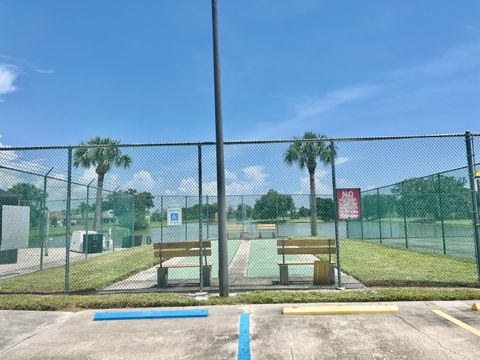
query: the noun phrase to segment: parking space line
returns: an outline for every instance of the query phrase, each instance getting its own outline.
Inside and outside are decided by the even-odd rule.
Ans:
[[[238,360],[250,360],[251,356],[250,355],[250,330],[249,313],[245,312],[240,315],[239,335],[238,352]]]
[[[191,310],[167,310],[131,311],[109,312],[99,312],[95,313],[93,320],[95,321],[118,320],[152,319],[169,318],[187,318],[208,317],[208,309],[193,309]]]
[[[446,319],[464,329],[478,336],[480,336],[480,330],[469,325],[439,310],[432,310],[433,312],[442,317]]]
[[[339,306],[319,306],[297,307],[287,307],[283,309],[283,314],[286,315],[340,315],[363,314],[386,314],[399,313],[398,306],[394,305],[341,305]]]

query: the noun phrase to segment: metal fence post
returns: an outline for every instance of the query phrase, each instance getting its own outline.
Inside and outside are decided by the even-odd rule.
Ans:
[[[40,270],[44,269],[43,268],[43,262],[45,242],[48,241],[46,231],[47,227],[46,223],[47,219],[46,213],[47,183],[48,176],[53,169],[53,167],[43,176],[43,191],[41,205],[41,220],[39,223],[40,246],[41,247],[40,256]]]
[[[224,153],[223,125],[221,95],[220,64],[219,37],[218,32],[218,0],[212,0],[212,24],[213,46],[214,78],[215,104],[216,151],[217,183],[218,222],[218,245],[219,267],[219,280],[220,296],[225,297],[229,297],[228,260],[228,254],[226,234],[226,202],[225,179]]]
[[[206,235],[207,241],[209,238],[209,227],[210,217],[210,213],[209,208],[210,210],[209,201],[209,195],[206,195],[206,199],[207,213],[206,230]]]
[[[204,277],[203,270],[203,260],[204,252],[202,228],[203,227],[202,216],[203,209],[202,208],[202,196],[203,196],[202,192],[203,188],[202,169],[202,148],[200,144],[198,146],[198,186],[199,208],[199,241],[200,249],[199,258],[199,262],[200,268],[199,266],[200,274],[199,272],[200,284],[200,292],[204,291],[203,290]]]
[[[408,237],[408,231],[406,215],[406,209],[404,197],[405,195],[403,191],[404,184],[405,183],[401,182],[401,186],[402,190],[401,192],[402,208],[404,224],[405,245],[406,250],[407,249],[409,248]]]
[[[66,265],[65,274],[65,293],[68,293],[70,289],[70,252],[71,230],[71,197],[72,187],[71,189],[72,181],[72,147],[68,147],[68,164],[67,187],[66,217],[66,252],[65,267]]]
[[[278,198],[279,194],[277,192],[275,199],[275,223],[277,231],[278,234],[278,214],[279,216],[278,207]]]
[[[333,141],[330,141],[330,153],[332,154],[331,166],[332,178],[332,185],[333,197],[335,220],[334,225],[335,223],[335,233],[336,247],[337,269],[337,280],[339,289],[342,285],[341,278],[341,268],[340,251],[340,247],[338,223],[337,195],[336,192],[336,173],[335,156],[332,155],[335,153],[335,146]]]
[[[160,209],[161,216],[160,231],[160,241],[163,245],[163,226],[164,228],[163,219],[163,195],[161,195],[160,198],[160,204],[161,202]]]
[[[441,223],[442,238],[443,248],[443,252],[445,256],[447,254],[446,247],[446,243],[445,232],[444,223],[443,204],[441,193],[441,183],[440,174],[441,173],[437,174],[438,187],[439,207],[439,212]]]
[[[360,219],[361,235],[361,239],[364,240],[364,230],[363,215],[361,219]]]
[[[480,286],[480,227],[478,215],[477,192],[475,184],[475,163],[473,151],[473,139],[471,134],[468,130],[465,134],[466,148],[467,159],[469,175],[469,181],[471,193],[472,203],[472,217],[474,229],[475,250],[477,270],[478,283]]]
[[[135,220],[136,214],[135,207],[137,200],[137,198],[138,194],[133,194],[131,198],[132,219],[131,232],[131,245],[133,248],[135,241],[134,237],[135,235]]]
[[[377,188],[377,210],[379,226],[379,230],[380,244],[382,244],[383,243],[382,238],[382,226],[381,219],[380,202],[380,195],[379,188]]]
[[[90,191],[90,187],[95,178],[94,178],[88,183],[87,188],[86,211],[85,229],[86,233],[86,243],[85,247],[87,248],[86,252],[85,257],[87,257],[88,251],[88,245],[89,225],[89,208],[90,204],[89,203]],[[114,220],[115,218],[115,210],[114,212]],[[114,205],[115,203],[115,198],[114,200]],[[112,240],[112,245],[113,243],[113,238]]]
[[[242,194],[241,197],[241,209],[242,225],[242,232],[243,234],[245,223],[245,211],[244,198]]]
[[[185,242],[188,238],[188,232],[187,215],[188,200],[188,196],[186,194],[185,199],[185,217],[184,221],[185,225]]]

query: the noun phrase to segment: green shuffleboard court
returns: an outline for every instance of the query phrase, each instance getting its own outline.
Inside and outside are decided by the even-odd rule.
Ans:
[[[172,268],[169,269],[168,278],[172,280],[199,279],[199,267]],[[218,241],[212,241],[212,255],[207,257],[207,264],[212,266],[211,278],[218,278]],[[228,240],[228,262],[230,263],[237,251],[242,241],[243,240]],[[197,263],[199,261],[198,257],[185,257],[179,262],[180,264]]]
[[[277,239],[271,239],[267,240],[252,240],[251,244],[247,277],[266,277],[279,278],[279,270],[278,261],[282,261],[282,256],[277,254]],[[289,276],[306,277],[313,277],[313,265],[297,265],[293,266],[289,266]],[[286,255],[286,261],[301,261],[305,259],[300,255]]]

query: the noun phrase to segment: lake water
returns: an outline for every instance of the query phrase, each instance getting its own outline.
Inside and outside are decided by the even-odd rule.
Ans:
[[[146,237],[150,236],[153,242],[158,242],[162,241],[169,242],[174,242],[188,240],[195,240],[199,239],[200,229],[198,223],[190,223],[176,226],[167,226],[163,228],[153,228],[140,232],[142,236],[142,242],[146,244]],[[310,236],[310,223],[285,223],[283,224],[278,224],[278,236]],[[212,223],[202,225],[202,234],[204,239],[211,238],[218,238],[217,223]],[[334,227],[334,223],[318,223],[318,235],[324,237],[331,237],[335,236]],[[50,240],[48,246],[53,248],[60,247],[65,247],[65,236],[56,236]],[[258,237],[257,223],[245,223],[244,230],[254,238]],[[120,248],[123,235],[128,237],[128,234],[118,234],[115,240],[115,246]],[[345,231],[346,227],[344,223],[339,223],[339,233],[345,235]],[[231,238],[238,238],[238,233],[234,233]],[[272,235],[265,233],[264,237],[269,237]]]
[[[403,248],[444,255],[444,254],[462,258],[473,259],[475,255],[472,226],[465,224],[444,224],[443,228],[440,223],[431,224],[408,222],[405,228],[404,221],[374,221],[366,220],[362,222],[339,222],[339,238],[347,238],[362,239],[376,243]],[[153,242],[174,242],[199,239],[200,228],[197,222],[175,226],[169,226],[162,228],[153,228],[137,233],[142,235],[142,243],[145,244],[149,235]],[[310,223],[283,223],[278,225],[278,236],[310,236]],[[318,223],[318,234],[322,237],[335,237],[334,223]],[[203,238],[217,239],[217,223],[203,224],[202,230]],[[258,229],[256,223],[246,222],[244,226],[245,232],[249,233],[252,238],[258,238]],[[50,248],[65,247],[65,236],[58,236],[50,240],[48,245]],[[121,232],[114,235],[115,248],[122,247],[122,238],[131,234]],[[233,233],[229,238],[234,239],[239,237],[239,233]],[[271,237],[271,234],[264,234],[264,237]]]

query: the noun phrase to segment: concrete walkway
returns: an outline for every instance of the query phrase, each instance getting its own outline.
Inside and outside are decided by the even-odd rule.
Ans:
[[[251,240],[243,240],[238,249],[229,266],[229,280],[232,285],[241,285],[243,280],[246,278],[248,270],[248,265],[250,253]]]
[[[0,358],[2,358],[1,353],[14,346],[23,342],[29,338],[46,331],[49,327],[58,325],[74,313],[66,312],[52,312],[30,311],[0,311]]]
[[[382,315],[285,316],[281,314],[283,306],[306,306],[301,304],[289,305],[256,305],[208,307],[209,314],[208,318],[112,321],[92,322],[95,311],[85,311],[73,314],[18,312],[1,312],[3,333],[9,333],[10,340],[0,353],[1,360],[56,359],[163,359],[237,359],[239,315],[247,310],[250,314],[251,351],[253,359],[302,359],[420,359],[424,360],[465,359],[478,359],[480,351],[480,337],[436,314],[431,310],[438,309],[480,330],[480,315],[471,311],[471,302],[456,301],[452,302],[412,302],[398,303],[400,314]]]

